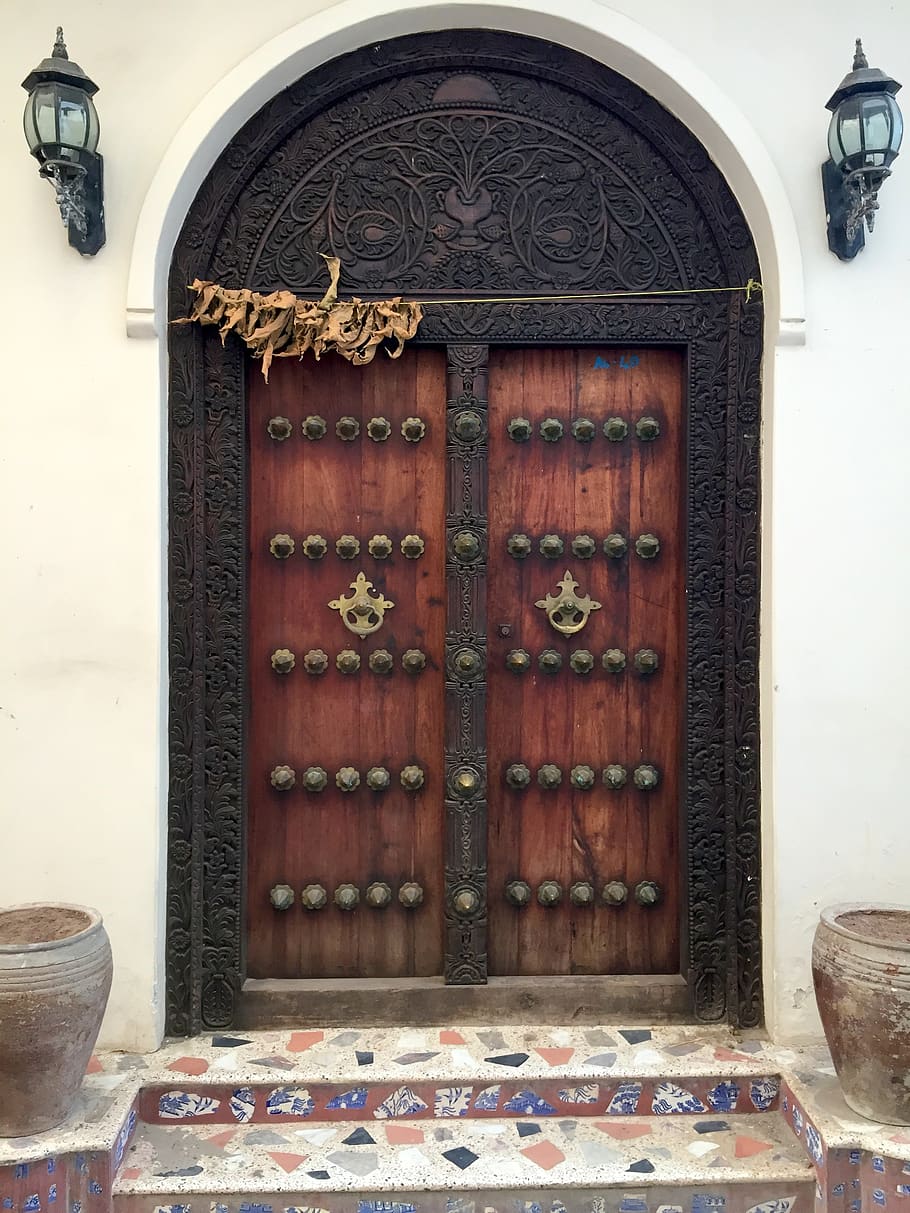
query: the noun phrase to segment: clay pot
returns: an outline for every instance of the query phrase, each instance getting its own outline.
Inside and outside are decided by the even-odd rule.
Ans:
[[[836,905],[823,911],[813,945],[813,974],[818,1006],[833,1061],[848,1105],[863,1116],[890,1124],[910,1125],[910,913],[910,908],[870,903]]]
[[[91,908],[59,903],[35,903],[0,910],[0,1137],[24,1136],[50,1129],[66,1118],[72,1108],[98,1035],[112,980],[112,951],[99,914]]]

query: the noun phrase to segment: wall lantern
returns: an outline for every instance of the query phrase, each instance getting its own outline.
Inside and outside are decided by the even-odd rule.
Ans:
[[[825,107],[833,112],[828,133],[829,160],[821,167],[827,215],[829,248],[842,260],[852,259],[865,245],[863,221],[871,233],[878,208],[878,192],[899,152],[903,130],[902,115],[893,96],[902,86],[878,68],[869,69],[861,41],[857,38],[853,69],[843,80]]]
[[[99,87],[67,55],[62,28],[58,27],[52,54],[31,71],[21,85],[29,94],[24,113],[24,130],[31,154],[40,162],[39,174],[53,183],[61,216],[67,228],[70,245],[85,255],[94,256],[105,243],[103,204],[103,159],[96,151],[100,133],[99,120],[92,99]]]

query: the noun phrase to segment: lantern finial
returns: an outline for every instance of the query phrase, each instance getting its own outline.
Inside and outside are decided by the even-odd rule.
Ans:
[[[869,65],[864,52],[861,39],[857,38],[855,42],[855,52],[853,66],[854,71],[868,68]]]
[[[61,26],[56,29],[56,37],[52,53],[52,58],[57,58],[67,60],[68,54],[63,33],[63,27]]]

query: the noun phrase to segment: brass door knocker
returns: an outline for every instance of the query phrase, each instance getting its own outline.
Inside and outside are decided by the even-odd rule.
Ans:
[[[601,609],[602,604],[588,596],[578,594],[578,584],[571,575],[570,570],[566,570],[564,577],[558,584],[561,592],[557,595],[549,594],[535,603],[536,607],[544,610],[552,626],[563,635],[571,635],[580,631],[585,626],[592,611]]]
[[[381,627],[386,610],[393,608],[395,604],[391,600],[385,599],[382,593],[374,590],[373,583],[367,580],[362,570],[350,584],[350,588],[355,591],[352,595],[342,596],[328,603],[329,607],[339,611],[343,622],[348,630],[359,636],[366,636],[376,631]]]

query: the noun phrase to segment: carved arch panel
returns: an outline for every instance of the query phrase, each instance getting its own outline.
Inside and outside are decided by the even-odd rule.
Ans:
[[[692,134],[635,85],[577,53],[523,37],[480,30],[398,38],[327,63],[272,100],[241,130],[216,163],[187,216],[174,254],[169,289],[170,317],[185,316],[193,277],[317,297],[325,287],[320,251],[342,257],[342,294],[482,300],[429,308],[417,340],[434,345],[622,342],[681,346],[688,354],[688,650],[685,835],[688,892],[684,966],[697,1016],[751,1026],[761,1020],[757,681],[761,307],[734,294],[700,294],[704,288],[736,286],[759,274],[747,224],[722,178]],[[171,329],[169,435],[170,752],[167,959],[169,1032],[183,1033],[232,1024],[243,977],[245,498],[244,369],[240,344],[192,327]],[[571,295],[616,290],[643,294],[609,301],[496,302],[501,295]],[[470,939],[454,930],[450,946],[470,953]]]

